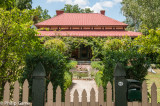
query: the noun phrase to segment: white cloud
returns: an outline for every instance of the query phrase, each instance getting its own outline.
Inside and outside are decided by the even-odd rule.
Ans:
[[[64,0],[65,4],[73,4],[73,1],[71,0]]]
[[[115,3],[119,3],[123,1],[121,0],[114,0]]]
[[[81,7],[85,6],[89,4],[89,0],[47,0],[48,3],[53,2],[64,2],[66,4],[70,4],[74,5],[77,4]]]
[[[71,0],[47,0],[47,3],[54,2],[63,2],[67,4],[73,4],[73,1]]]
[[[75,0],[74,3],[74,4],[78,4],[80,6],[85,6],[90,3],[89,2],[88,0]]]
[[[86,8],[90,8],[92,10],[96,13],[100,13],[100,10],[106,10],[106,8],[110,8],[114,6],[114,2],[112,1],[99,1],[101,2],[97,2],[91,7],[86,6]]]
[[[102,3],[97,3],[91,7],[91,10],[94,10],[95,13],[99,13],[100,10],[103,10],[103,8],[101,4]]]
[[[89,8],[95,12],[96,13],[100,13],[100,10],[106,10],[107,8],[111,8],[118,3],[122,2],[122,0],[111,0],[107,1],[101,0],[100,1],[95,3],[93,6],[89,7]],[[89,6],[85,6],[87,7]]]
[[[53,2],[64,2],[66,0],[47,0],[48,3]]]
[[[99,0],[99,2],[97,2],[93,5],[92,6],[88,6],[89,4],[89,0],[47,0],[47,2],[64,2],[65,4],[69,4],[73,5],[77,4],[81,7],[79,8],[89,8],[95,12],[95,13],[99,13],[101,9],[102,10],[106,10],[107,8],[111,8],[118,3],[122,2],[122,0],[107,0],[109,1],[105,0],[105,1],[103,0]]]
[[[101,5],[104,7],[113,7],[114,3],[111,1],[103,1],[105,2],[101,2]]]

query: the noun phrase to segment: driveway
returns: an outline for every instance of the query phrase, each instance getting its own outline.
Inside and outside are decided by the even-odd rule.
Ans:
[[[81,98],[83,90],[84,88],[86,90],[87,94],[87,100],[89,103],[90,99],[90,92],[92,88],[94,88],[96,95],[96,101],[98,101],[98,88],[94,80],[72,80],[72,84],[70,88],[71,102],[73,102],[73,95],[76,88],[77,90],[80,98],[79,99],[80,103],[81,102]]]

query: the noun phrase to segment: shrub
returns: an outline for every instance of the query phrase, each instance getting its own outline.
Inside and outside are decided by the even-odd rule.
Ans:
[[[131,79],[135,79],[141,81],[145,80],[145,76],[147,75],[147,70],[149,66],[150,63],[148,58],[147,58],[145,54],[139,53],[137,51],[137,47],[133,46],[132,42],[129,38],[126,38],[122,39],[112,39],[114,40],[109,43],[107,40],[107,45],[104,45],[109,47],[105,48],[104,49],[104,57],[103,61],[104,65],[103,78],[102,77],[103,83],[104,88],[108,82],[109,80],[112,84],[113,80],[113,72],[116,65],[119,61],[123,66],[124,64],[125,70],[127,75],[126,78]],[[119,42],[114,42],[114,41],[118,41]],[[118,45],[116,44],[114,43],[118,43]],[[113,47],[116,46],[115,48]]]
[[[93,69],[93,70],[90,71],[90,74],[91,78],[95,79],[95,77],[97,73],[97,71]]]
[[[26,63],[25,70],[22,77],[22,82],[26,79],[28,79],[30,86],[30,96],[31,94],[32,78],[32,74],[34,70],[36,65],[40,62],[42,63],[45,69],[46,73],[46,88],[48,84],[51,81],[53,85],[54,99],[55,100],[56,89],[58,85],[62,88],[62,98],[64,101],[64,93],[66,89],[70,86],[72,77],[70,73],[68,72],[67,65],[67,60],[65,56],[62,53],[55,49],[48,50],[44,49],[37,51],[31,53],[26,56]],[[31,101],[31,98],[30,99]]]
[[[68,54],[66,53],[68,49],[68,48],[66,44],[60,39],[56,38],[48,40],[44,43],[44,47],[47,49],[55,49],[61,52],[61,53]]]
[[[152,29],[148,31],[149,33],[148,35],[144,36],[137,36],[139,37],[135,38],[134,43],[136,45],[138,45],[139,49],[138,47],[138,52],[143,53],[144,53],[150,58],[151,58],[152,63],[156,64],[160,64],[160,61],[158,59],[160,56],[159,57],[160,51],[159,47],[160,49],[160,28],[155,29],[157,30]]]
[[[91,64],[92,68],[94,68],[100,71],[103,71],[104,70],[104,66],[102,61],[92,61]]]
[[[68,64],[68,66],[67,64],[68,69],[76,68],[77,65],[77,61],[73,61],[71,60]]]
[[[68,87],[72,84],[72,73],[68,71],[65,71],[64,76],[64,81],[65,79],[64,86],[64,91],[66,91]]]
[[[104,72],[100,71],[96,73],[95,77],[95,81],[98,87],[102,86],[103,82],[102,81],[103,73]]]

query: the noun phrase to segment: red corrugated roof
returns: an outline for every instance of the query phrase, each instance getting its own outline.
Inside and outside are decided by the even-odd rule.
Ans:
[[[110,36],[114,37],[118,37],[127,36],[125,35],[132,37],[138,37],[136,36],[141,35],[143,34],[139,32],[125,31],[37,31],[39,32],[38,36],[69,36],[78,37],[82,37],[86,36],[84,37],[94,36],[99,37],[97,36],[102,37],[106,37]]]
[[[64,13],[62,14],[52,18],[36,24],[36,26],[46,26],[44,25],[51,26],[62,26],[66,25],[69,26],[67,25],[72,26],[99,26],[103,25],[106,26],[110,25],[113,26],[111,25],[115,26],[113,25],[127,26],[127,24],[120,22],[109,17],[103,15],[99,13]]]

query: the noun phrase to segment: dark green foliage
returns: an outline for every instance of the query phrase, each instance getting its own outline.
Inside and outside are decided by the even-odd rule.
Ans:
[[[14,4],[13,0],[0,0],[0,8],[4,8],[8,10],[11,10],[9,9],[13,8],[13,4]]]
[[[160,8],[160,4],[159,0],[144,0],[146,1],[142,0],[124,0],[120,3],[122,4],[122,8],[121,9],[123,14],[126,18],[127,25],[128,23],[129,25],[128,29],[135,30],[135,31],[139,31],[143,32],[144,35],[148,34],[148,29],[155,29],[160,26],[160,20],[159,22],[160,16],[160,12],[159,14]]]
[[[18,8],[21,10],[26,9],[32,9],[32,0],[15,0],[16,6]]]
[[[103,61],[104,65],[103,75],[98,73],[97,72],[96,78],[96,82],[99,87],[100,85],[100,84],[105,88],[107,84],[110,80],[111,84],[113,84],[113,78],[114,80],[113,74],[115,67],[118,62],[125,66],[124,67],[126,72],[126,78],[129,79],[135,79],[141,81],[145,80],[145,76],[146,76],[148,72],[147,71],[148,68],[150,63],[148,59],[145,54],[138,53],[136,49],[133,47],[125,49],[121,49],[123,48],[122,45],[121,46],[118,50],[114,50],[110,49],[104,51],[104,57]]]
[[[113,72],[115,67],[118,62],[119,62],[126,67],[125,68],[125,69],[127,76],[126,78],[129,79],[135,79],[141,81],[145,80],[145,76],[147,75],[147,70],[149,66],[149,61],[146,56],[146,55],[136,52],[138,51],[134,48],[129,48],[125,50],[116,50],[112,51],[112,50],[105,51],[104,58],[103,62],[104,62],[105,67],[103,73],[104,75],[102,79],[103,79],[103,86],[107,86],[105,85],[109,82],[107,81],[113,82]]]
[[[35,10],[37,10],[37,14],[35,14],[34,19],[34,23],[36,23],[41,22],[50,18],[52,17],[47,13],[50,12],[46,9],[43,10],[41,6],[37,6]],[[46,29],[45,28],[45,30],[46,30]]]
[[[93,13],[95,11],[90,10],[90,8],[81,9],[78,4],[74,5],[69,4],[65,4],[65,7],[61,10],[64,10],[65,13]]]
[[[31,9],[32,7],[32,0],[0,0],[0,8],[3,8],[7,10],[10,10],[16,7],[17,8],[21,10],[27,9]]]
[[[54,95],[54,101],[55,99],[56,89],[58,85],[62,88],[62,98],[64,101],[64,93],[66,89],[70,86],[72,77],[70,73],[68,72],[67,65],[67,61],[65,56],[61,53],[55,49],[45,50],[47,49],[44,49],[30,53],[26,56],[26,64],[24,74],[23,72],[22,82],[26,79],[28,79],[30,85],[30,89],[32,85],[32,76],[33,70],[34,70],[36,65],[40,62],[42,63],[45,69],[46,73],[46,88],[48,84],[51,81],[53,85]],[[31,88],[30,90],[30,96],[31,94]]]
[[[16,8],[13,8],[9,11],[5,10],[7,9],[0,8],[0,87],[1,87],[3,88],[6,82],[13,82],[12,84],[17,80],[19,79],[23,72],[23,69],[25,62],[24,62],[26,54],[30,52],[38,49],[41,48],[40,41],[38,37],[36,36],[37,32],[36,30],[31,28],[31,27],[33,24],[32,20],[33,16],[34,13],[35,15],[35,11],[31,10],[24,10],[22,11]],[[0,94],[2,97],[3,93],[3,90],[0,89]],[[1,96],[0,99],[1,101]],[[6,1],[8,0],[4,0]]]
[[[125,78],[129,78],[138,80],[142,81],[144,80],[146,75],[147,75],[147,70],[149,66],[150,62],[150,59],[143,53],[138,52],[138,48],[139,48],[135,42],[128,37],[125,37],[121,38],[108,38],[103,44],[102,51],[101,56],[102,54],[101,60],[102,58],[103,62],[92,62],[91,66],[99,70],[104,72],[103,73],[99,72],[98,72],[95,78],[96,82],[98,86],[103,85],[105,88],[109,80],[112,84],[113,82],[113,72],[116,65],[119,62],[125,66],[125,70],[127,74],[127,77]],[[103,66],[104,64],[104,68]],[[102,84],[101,82],[102,80]]]

